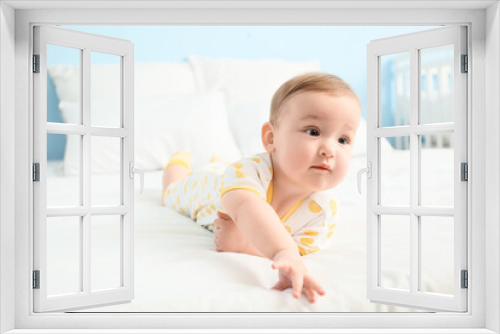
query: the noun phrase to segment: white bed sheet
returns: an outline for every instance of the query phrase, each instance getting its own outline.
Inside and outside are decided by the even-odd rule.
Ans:
[[[351,162],[351,167],[345,181],[337,189],[341,207],[339,223],[330,248],[302,258],[309,271],[325,288],[327,294],[312,305],[303,297],[297,300],[292,298],[290,290],[282,292],[270,290],[277,280],[277,271],[272,269],[270,260],[242,254],[216,252],[213,242],[213,234],[195,224],[187,217],[161,206],[161,171],[146,173],[144,193],[140,196],[136,180],[135,209],[135,298],[129,303],[83,310],[87,312],[413,312],[417,310],[372,303],[366,297],[366,182],[363,181],[363,195],[358,194],[356,179],[357,170],[366,167],[366,157],[354,157]],[[438,256],[426,272],[426,291],[452,291],[450,273],[443,271],[451,259]],[[391,282],[392,286],[409,286],[409,274],[403,269],[408,267],[408,259],[400,252],[395,252],[384,264],[385,282]],[[422,153],[446,170],[446,163],[453,154],[450,150],[437,150],[427,150]],[[446,248],[453,236],[448,230],[435,228],[429,235]],[[57,163],[52,163],[51,184],[55,189],[60,182],[60,196],[64,197],[67,187],[66,177],[56,177]],[[397,189],[407,178],[402,179],[401,166],[392,165],[393,177],[389,185]],[[102,197],[112,196],[113,191],[107,187],[107,176],[98,174]],[[407,240],[390,238],[391,247],[408,248]],[[395,157],[406,158],[409,152],[394,151]],[[439,185],[439,174],[434,182]],[[51,191],[52,196],[57,196],[57,191]],[[67,284],[62,280],[56,284]]]

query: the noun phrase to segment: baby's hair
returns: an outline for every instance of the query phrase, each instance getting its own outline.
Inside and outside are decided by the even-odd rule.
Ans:
[[[277,127],[282,105],[293,96],[299,93],[309,91],[326,93],[335,96],[348,96],[354,98],[359,105],[360,103],[359,99],[350,86],[343,80],[340,77],[330,74],[318,72],[312,72],[296,76],[283,83],[274,94],[271,102],[271,106],[269,120],[272,125]]]

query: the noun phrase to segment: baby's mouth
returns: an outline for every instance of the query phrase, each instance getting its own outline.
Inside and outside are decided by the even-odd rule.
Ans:
[[[323,164],[319,165],[315,165],[310,168],[312,168],[316,170],[327,171],[331,171],[332,169],[332,167],[326,164]]]

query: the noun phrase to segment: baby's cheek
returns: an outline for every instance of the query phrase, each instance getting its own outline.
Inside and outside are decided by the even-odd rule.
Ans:
[[[349,157],[345,157],[347,158],[342,162],[341,167],[340,174],[339,172],[340,180],[341,181],[346,177],[347,173],[349,170],[349,165],[350,159]]]
[[[350,160],[350,156],[344,156],[343,158],[338,160],[337,163],[335,174],[335,183],[338,184],[345,178],[349,170]]]
[[[304,158],[299,154],[289,154],[288,158],[284,161],[282,161],[282,165],[280,166],[282,170],[287,171],[287,174],[293,174],[297,173],[300,168],[300,167],[304,162]]]

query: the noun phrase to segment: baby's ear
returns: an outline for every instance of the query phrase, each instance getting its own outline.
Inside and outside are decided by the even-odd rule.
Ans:
[[[263,124],[261,132],[261,137],[263,146],[265,150],[269,153],[273,152],[275,150],[274,143],[274,133],[272,124],[269,122],[267,122]]]

